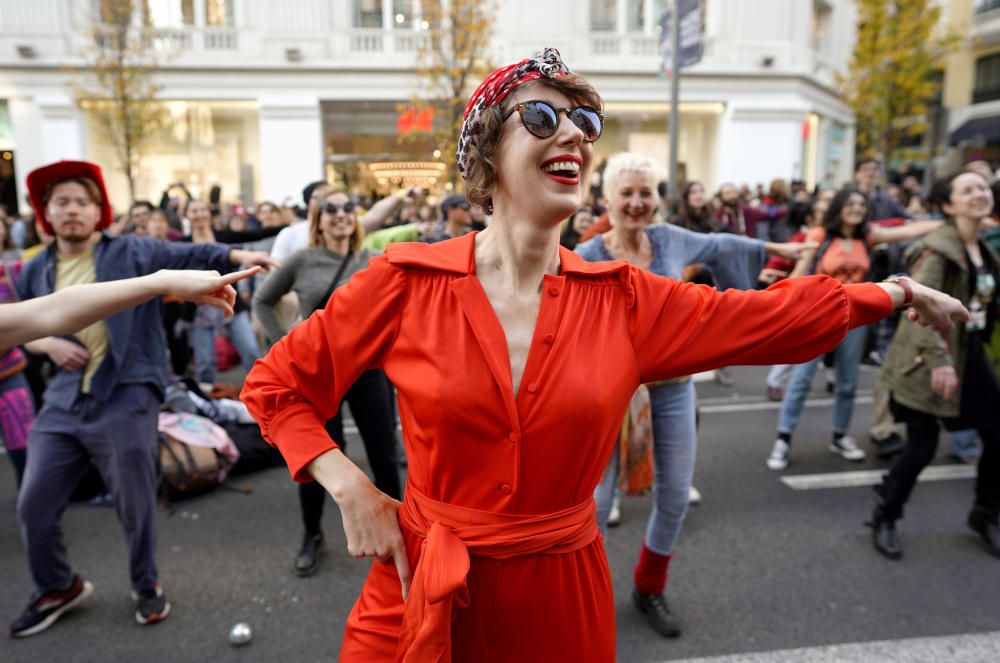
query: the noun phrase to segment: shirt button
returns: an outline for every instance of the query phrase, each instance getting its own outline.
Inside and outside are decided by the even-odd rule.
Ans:
[[[549,294],[552,296],[559,296],[562,290],[558,287],[554,286],[549,289]]]
[[[546,344],[550,344],[554,343],[555,338],[555,334],[549,333],[545,335],[543,340]]]
[[[511,432],[505,437],[506,441],[512,443],[516,443],[518,440],[518,436],[516,432]]]
[[[497,485],[497,490],[503,494],[508,495],[512,492],[512,488],[509,483],[503,482]]]
[[[538,384],[536,383],[532,383],[528,385],[528,392],[530,393],[534,393],[536,392],[538,388]]]

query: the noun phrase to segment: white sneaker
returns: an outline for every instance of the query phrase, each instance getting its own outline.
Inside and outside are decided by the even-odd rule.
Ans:
[[[839,455],[846,460],[854,462],[858,462],[863,461],[866,457],[866,453],[858,447],[856,442],[852,437],[845,435],[838,440],[831,443],[829,448],[832,453]]]
[[[619,526],[621,522],[620,496],[617,492],[613,498],[611,509],[609,513],[607,524],[608,527],[615,527]]]
[[[771,453],[767,459],[766,463],[768,468],[774,471],[780,471],[786,469],[788,465],[788,458],[790,445],[780,438],[775,440]]]
[[[689,504],[695,505],[699,504],[702,500],[702,496],[699,490],[695,487],[691,486],[689,490]]]

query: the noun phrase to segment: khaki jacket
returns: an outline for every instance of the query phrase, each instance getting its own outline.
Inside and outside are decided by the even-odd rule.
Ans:
[[[967,336],[964,323],[958,322],[948,335],[947,343],[939,333],[914,323],[903,317],[900,322],[886,358],[884,371],[895,400],[912,409],[941,417],[958,417],[967,346]],[[905,259],[913,279],[922,284],[953,296],[964,304],[970,300],[969,275],[962,241],[954,225],[949,223],[918,241],[907,251]],[[946,399],[934,393],[931,388],[931,369],[948,365],[954,366],[959,380],[959,388],[951,399]],[[986,247],[992,256],[995,265],[1000,265],[1000,257],[991,247]]]

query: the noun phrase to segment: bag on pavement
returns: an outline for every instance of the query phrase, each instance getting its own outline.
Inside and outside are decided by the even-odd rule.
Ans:
[[[212,448],[187,444],[165,433],[160,433],[159,451],[161,471],[161,490],[170,501],[193,496],[207,492],[217,487],[221,482],[223,462],[219,454]]]
[[[159,451],[161,470],[161,486],[166,498],[173,500],[189,497],[212,490],[224,481],[230,469],[239,459],[239,452],[226,431],[205,417],[183,412],[174,413],[160,412],[158,426],[160,437]]]

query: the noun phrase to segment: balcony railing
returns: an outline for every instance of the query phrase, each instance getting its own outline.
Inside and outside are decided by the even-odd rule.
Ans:
[[[382,55],[397,54],[416,54],[427,37],[426,33],[407,31],[388,31],[380,29],[356,29],[350,34],[349,45],[351,53],[356,54]]]
[[[590,56],[656,56],[658,52],[658,41],[657,37],[641,35],[601,34],[592,34],[590,40]]]
[[[181,52],[193,50],[216,51],[236,51],[239,47],[238,32],[235,28],[225,27],[217,27],[195,28],[186,28],[156,29],[142,32],[141,37],[143,47],[163,52]],[[101,28],[96,31],[94,38],[98,46],[104,48],[112,45],[117,34],[114,28]]]

